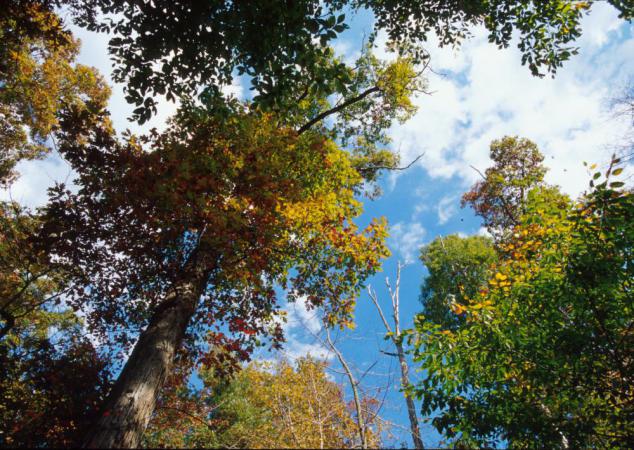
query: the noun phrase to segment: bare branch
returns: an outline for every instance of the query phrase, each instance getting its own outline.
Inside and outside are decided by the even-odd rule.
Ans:
[[[377,309],[386,329],[390,334],[392,332],[389,324],[386,319],[380,306],[378,302],[378,299],[376,295],[376,290],[375,292],[372,288],[370,284],[368,287],[368,292],[370,297]]]
[[[327,343],[334,352],[345,371],[350,383],[353,394],[355,407],[357,415],[357,425],[361,441],[361,447],[366,450],[368,447],[367,439],[363,415],[358,390],[358,383],[355,379],[353,374],[350,368],[342,354],[334,344],[331,338],[329,328],[325,327]]]
[[[397,273],[395,285],[393,290],[388,277],[385,281],[392,304],[393,309],[394,329],[393,333],[380,307],[376,293],[369,289],[371,299],[377,308],[387,331],[391,333],[390,337],[397,351],[396,353],[391,353],[380,350],[380,352],[390,356],[394,356],[398,357],[401,373],[401,384],[404,390],[410,385],[409,376],[409,370],[401,337],[399,312],[400,304],[400,284],[402,264],[398,261],[397,268]],[[407,406],[410,423],[410,433],[416,449],[424,449],[424,445],[420,433],[418,418],[413,400],[408,393],[405,391],[403,392]]]
[[[400,167],[384,166],[376,165],[372,166],[362,167],[361,170],[394,170],[403,171],[408,169],[411,167],[425,155],[425,153],[422,153],[419,155],[408,164],[406,166]]]
[[[472,165],[469,166],[469,167],[476,171],[483,179],[484,180],[486,180],[486,178],[484,174],[478,169]]]

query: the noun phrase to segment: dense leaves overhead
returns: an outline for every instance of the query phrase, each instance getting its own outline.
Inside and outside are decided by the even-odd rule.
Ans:
[[[508,47],[514,34],[518,39],[518,47],[522,54],[522,64],[527,65],[533,75],[542,76],[546,73],[554,73],[572,55],[578,52],[573,42],[581,35],[580,19],[591,7],[593,1],[541,0],[515,1],[511,0],[440,1],[432,0],[389,0],[385,1],[359,0],[359,4],[372,10],[377,15],[377,28],[386,30],[392,40],[406,48],[418,42],[427,40],[433,32],[438,38],[440,45],[455,45],[470,36],[475,25],[483,25],[488,33],[489,41],[501,48]],[[628,1],[611,0],[610,3],[618,9],[622,18],[630,21],[634,13],[632,6]]]
[[[379,268],[379,259],[386,255],[384,223],[374,222],[361,233],[351,221],[362,209],[353,194],[363,180],[351,165],[349,155],[316,133],[297,134],[291,129],[279,128],[271,115],[250,113],[237,104],[220,114],[201,109],[188,110],[174,119],[166,132],[139,139],[128,135],[122,142],[113,136],[107,118],[81,111],[64,119],[64,133],[59,133],[60,151],[79,173],[79,192],[74,195],[61,186],[56,187],[46,213],[50,220],[42,236],[43,245],[69,265],[80,270],[73,304],[80,309],[89,297],[91,325],[104,329],[119,324],[122,336],[129,327],[142,325],[191,261],[208,277],[209,286],[199,312],[197,326],[212,325],[217,329],[224,319],[245,341],[266,330],[275,307],[274,283],[293,288],[290,297],[307,295],[311,303],[324,306],[335,318],[348,319],[360,281]]]
[[[108,47],[116,65],[114,80],[126,83],[127,99],[137,106],[133,119],[145,122],[155,110],[155,94],[164,94],[169,99],[195,95],[202,90],[218,91],[220,86],[229,84],[235,74],[248,76],[255,93],[255,101],[262,107],[280,111],[292,104],[300,87],[309,84],[312,91],[327,95],[346,92],[352,81],[346,64],[324,65],[324,56],[330,42],[347,29],[351,14],[363,9],[373,12],[377,18],[371,41],[379,31],[387,31],[394,48],[420,62],[428,56],[422,45],[435,32],[441,45],[456,45],[469,35],[474,25],[483,24],[488,31],[490,41],[500,47],[508,46],[514,33],[518,33],[523,65],[527,64],[533,74],[554,73],[576,50],[572,43],[581,35],[580,19],[593,3],[567,0],[529,1],[439,1],[313,0],[285,1],[276,0],[236,1],[96,0],[86,1],[66,0],[58,3],[69,5],[75,14],[77,23],[90,29],[113,34]],[[632,7],[625,2],[612,0],[624,19],[632,19]]]
[[[347,28],[344,14],[340,12],[342,2],[324,3],[312,0],[288,1],[259,0],[246,2],[232,2],[223,0],[170,2],[164,1],[95,1],[73,5],[79,13],[79,23],[93,30],[114,34],[109,43],[109,49],[117,65],[113,73],[115,81],[125,82],[127,86],[127,99],[140,107],[135,112],[135,117],[142,121],[148,119],[154,106],[154,94],[165,94],[168,99],[192,95],[204,87],[215,91],[219,86],[229,84],[235,71],[250,77],[253,88],[260,94],[260,103],[276,109],[290,100],[289,94],[310,79],[318,90],[325,89],[331,78],[346,80],[347,70],[342,63],[330,66],[322,66],[324,54],[328,51],[327,43]],[[107,19],[97,16],[98,12],[106,13]]]

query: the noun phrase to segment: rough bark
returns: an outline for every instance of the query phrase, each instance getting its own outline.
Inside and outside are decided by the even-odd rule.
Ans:
[[[189,322],[195,311],[197,303],[205,287],[205,276],[199,275],[183,278],[155,311],[151,321],[140,337],[105,403],[102,412],[85,444],[86,448],[137,448],[155,407],[156,399],[172,367],[173,361]]]

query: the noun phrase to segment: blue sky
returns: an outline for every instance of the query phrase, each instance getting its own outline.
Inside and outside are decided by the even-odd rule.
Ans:
[[[418,292],[425,270],[417,260],[419,247],[438,236],[454,233],[473,234],[482,232],[480,222],[469,209],[460,209],[460,197],[479,176],[470,166],[483,170],[489,165],[488,146],[493,139],[516,134],[534,140],[546,156],[546,164],[551,168],[546,179],[574,197],[586,187],[589,179],[581,162],[605,164],[627,133],[627,123],[614,118],[609,106],[611,101],[634,75],[634,37],[632,25],[620,21],[611,5],[599,1],[583,22],[584,34],[578,42],[581,53],[565,64],[555,78],[536,79],[520,63],[520,54],[514,46],[501,51],[488,43],[483,29],[474,29],[474,36],[459,49],[439,49],[433,36],[428,45],[434,73],[429,73],[428,82],[432,95],[422,95],[414,100],[420,110],[411,120],[390,130],[392,150],[400,153],[404,165],[422,153],[423,157],[410,170],[385,175],[382,180],[383,195],[375,201],[366,200],[362,222],[378,216],[388,217],[391,233],[389,244],[394,255],[384,263],[383,272],[368,281],[376,289],[387,313],[389,302],[385,287],[385,276],[394,279],[397,261],[408,262],[402,271],[401,300],[403,327],[411,326],[413,314],[419,311]],[[378,350],[392,351],[389,343],[383,340],[384,329],[374,308],[365,292],[358,300],[355,330],[343,333],[337,341],[359,376],[371,367],[360,383],[368,392],[382,396],[386,388],[388,392],[382,415],[402,427],[408,426],[404,404],[398,390],[397,363]],[[44,204],[47,187],[72,175],[64,162],[54,155],[45,160],[19,164],[22,176],[10,189],[0,194],[31,206]],[[289,320],[286,326],[288,342],[284,355],[292,359],[308,352],[332,359],[306,328],[319,333],[320,327],[313,313],[298,305],[288,307]],[[114,86],[110,109],[116,128],[142,132],[154,126],[161,127],[167,117],[176,110],[176,105],[162,101],[158,116],[142,128],[126,121],[133,108],[125,103],[121,86]],[[109,78],[110,69],[105,37],[74,29],[83,42],[79,62],[96,67]],[[335,43],[336,52],[350,60],[360,51],[362,36],[370,31],[372,17],[366,13],[354,17],[352,28]],[[439,436],[428,426],[423,426],[423,438],[427,446],[438,445]],[[405,429],[394,427],[392,444],[411,443]],[[242,99],[249,93],[237,80],[229,89]],[[343,381],[336,364],[333,359],[333,377]],[[379,55],[390,57],[379,47]],[[379,34],[379,43],[386,40]]]

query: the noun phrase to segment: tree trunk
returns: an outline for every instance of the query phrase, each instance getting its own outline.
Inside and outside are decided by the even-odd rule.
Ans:
[[[205,288],[206,277],[200,275],[184,277],[156,310],[147,328],[142,332],[136,345],[111,391],[100,416],[95,425],[92,433],[85,442],[86,448],[134,448],[138,446],[153,412],[158,394],[171,370],[175,355],[180,345],[188,324],[195,311],[197,303]]]
[[[404,392],[410,424],[411,434],[416,450],[424,450],[424,445],[421,438],[417,414],[416,413],[415,405],[410,395],[406,392]],[[394,343],[396,345],[401,372],[401,382],[404,389],[410,384],[409,380],[408,367],[405,357],[402,343],[398,341]]]
[[[380,306],[376,292],[369,285],[368,293],[376,308],[389,336],[396,348],[401,372],[401,383],[404,390],[403,392],[407,407],[410,424],[410,429],[411,435],[414,445],[417,450],[424,450],[424,445],[421,437],[419,424],[414,402],[405,389],[410,385],[409,376],[409,369],[404,351],[400,326],[400,276],[402,266],[400,262],[397,265],[397,277],[394,291],[386,277],[386,283],[391,299],[393,311],[394,331],[388,322]]]

